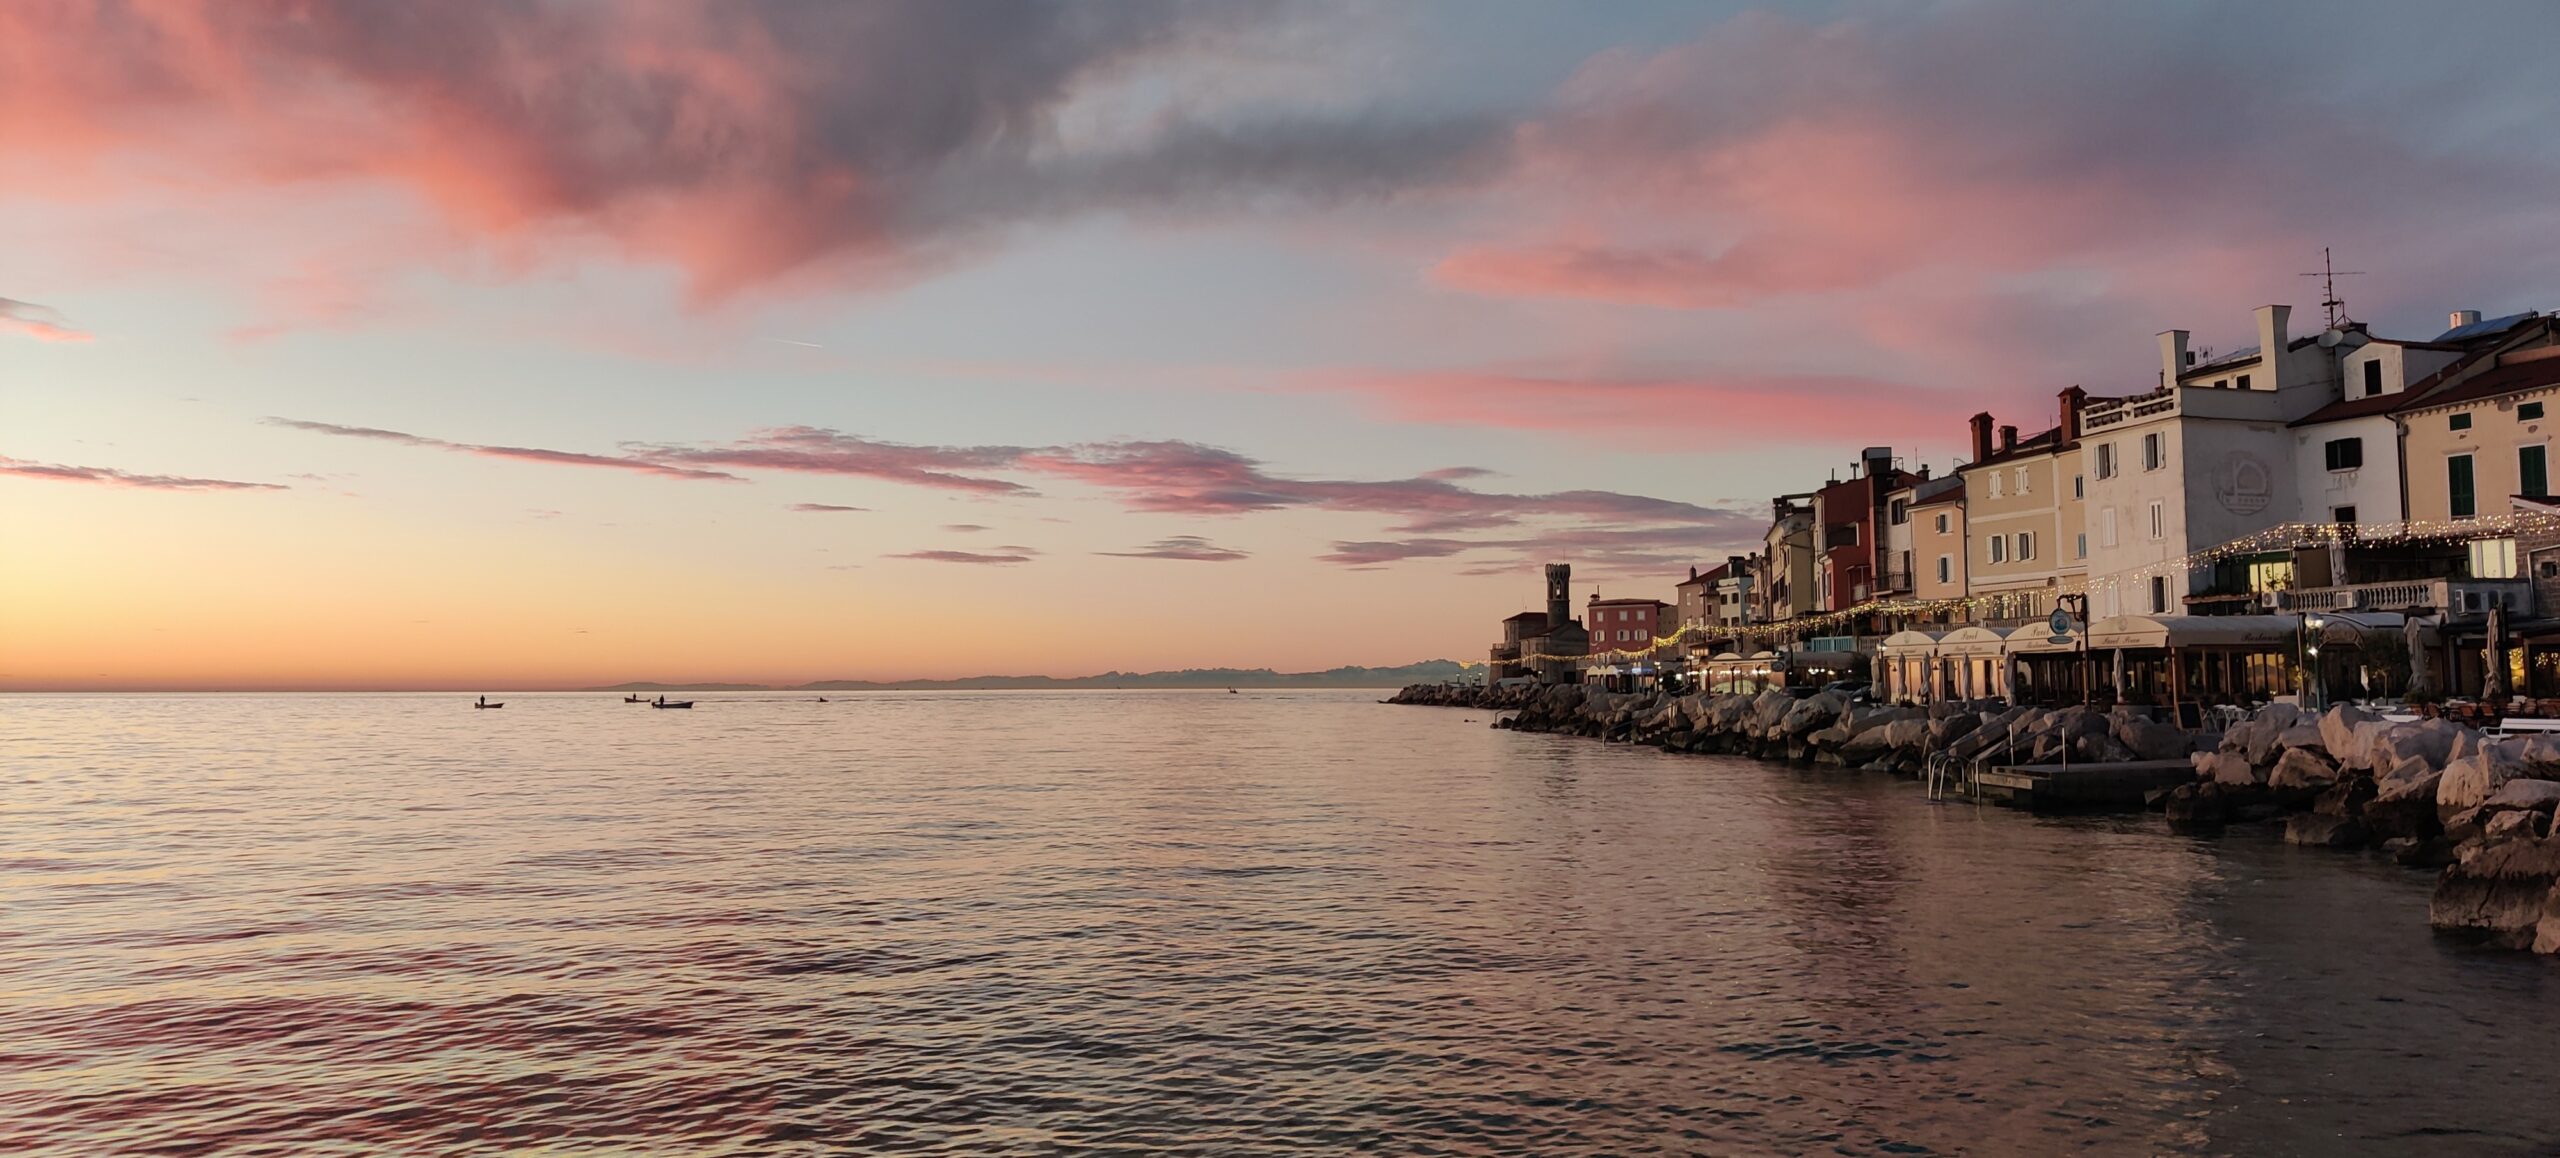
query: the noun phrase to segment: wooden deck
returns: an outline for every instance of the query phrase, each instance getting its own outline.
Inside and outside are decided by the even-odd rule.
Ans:
[[[2005,766],[1984,770],[1977,779],[1983,799],[2043,811],[2086,809],[2142,808],[2146,792],[2192,781],[2197,777],[2191,762],[2185,759],[2105,763],[2053,763]]]

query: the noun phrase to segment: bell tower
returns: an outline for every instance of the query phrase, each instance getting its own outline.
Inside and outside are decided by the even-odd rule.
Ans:
[[[1572,621],[1570,601],[1570,564],[1552,563],[1545,566],[1547,608],[1548,622],[1551,627]]]

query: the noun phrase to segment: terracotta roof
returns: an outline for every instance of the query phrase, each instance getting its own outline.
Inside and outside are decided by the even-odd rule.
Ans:
[[[1508,622],[1533,619],[1544,620],[1547,612],[1541,611],[1525,611],[1505,618],[1502,622]]]
[[[2560,386],[2560,346],[2507,354],[2498,366],[2457,384],[2410,401],[2398,410],[2416,411],[2461,404],[2509,393]]]
[[[1590,601],[1592,606],[1606,606],[1610,607],[1648,605],[1667,607],[1672,605],[1658,599],[1648,598],[1594,599]]]

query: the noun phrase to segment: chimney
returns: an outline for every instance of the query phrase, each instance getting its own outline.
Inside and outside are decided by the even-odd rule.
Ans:
[[[1888,477],[1892,472],[1893,453],[1891,447],[1869,447],[1862,450],[1861,459],[1862,474],[1869,479]]]
[[[2482,320],[2481,312],[2477,310],[2458,310],[2450,312],[2448,329],[2457,329],[2467,326],[2476,324]]]
[[[2285,382],[2282,359],[2288,339],[2287,329],[2290,307],[2285,305],[2268,305],[2257,308],[2256,315],[2259,350],[2264,362],[2269,388],[2281,388]]]
[[[2017,442],[2018,428],[2013,425],[2003,425],[1999,427],[2000,443],[2000,450],[2005,453],[2014,450]]]
[[[1973,461],[1978,463],[1987,460],[1992,452],[1993,417],[1987,412],[1980,412],[1970,419],[1972,441]]]
[[[1689,569],[1689,581],[1694,582],[1699,578],[1699,570],[1695,565],[1691,565]]]
[[[2059,441],[2063,446],[2078,442],[2082,432],[2081,420],[2087,396],[2083,388],[2076,385],[2059,392],[2060,410],[2059,419]]]
[[[1930,464],[1922,463],[1919,467],[1916,473],[1919,480],[1926,481],[1931,477],[1931,469]]]
[[[2193,361],[2188,352],[2189,332],[2184,330],[2162,331],[2158,336],[2162,370],[2162,386],[2175,386],[2178,376]]]

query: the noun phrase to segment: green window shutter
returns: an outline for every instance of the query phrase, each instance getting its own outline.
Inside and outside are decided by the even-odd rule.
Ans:
[[[2454,518],[2470,518],[2476,513],[2472,457],[2466,454],[2447,458],[2450,516]]]
[[[2545,446],[2536,445],[2519,448],[2519,477],[2521,494],[2533,497],[2545,497],[2549,494],[2547,471],[2547,450]]]

